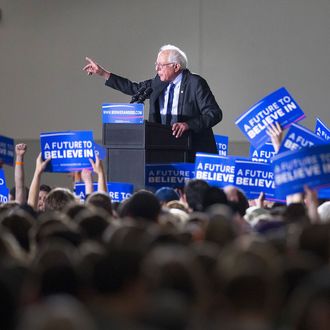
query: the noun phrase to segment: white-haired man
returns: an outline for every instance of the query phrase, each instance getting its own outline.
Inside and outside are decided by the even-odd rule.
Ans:
[[[184,52],[177,47],[172,45],[166,45],[160,48],[155,65],[157,75],[152,79],[136,83],[108,71],[89,58],[86,58],[88,64],[82,69],[90,75],[97,74],[106,79],[105,84],[110,87],[129,95],[135,95],[143,86],[147,88],[151,86],[152,92],[149,98],[150,105],[149,112],[149,122],[156,122],[172,126],[173,135],[179,138],[187,131],[191,131],[192,137],[192,150],[193,154],[192,161],[196,152],[218,153],[213,134],[212,127],[221,121],[222,117],[222,112],[215,99],[205,79],[196,74],[191,73],[187,68],[187,58]]]

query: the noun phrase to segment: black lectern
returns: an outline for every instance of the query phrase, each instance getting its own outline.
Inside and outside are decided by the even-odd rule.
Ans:
[[[186,133],[180,138],[175,138],[172,134],[171,127],[146,121],[142,124],[103,123],[103,144],[107,150],[107,180],[113,182],[128,182],[134,184],[135,190],[145,188],[145,164],[156,164],[182,162],[193,162],[193,156],[191,152],[191,135]]]

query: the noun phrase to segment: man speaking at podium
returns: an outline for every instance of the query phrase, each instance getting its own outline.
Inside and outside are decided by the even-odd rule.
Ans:
[[[194,156],[196,152],[217,153],[217,150],[213,134],[212,127],[221,121],[222,117],[222,112],[215,99],[205,79],[196,74],[191,73],[187,68],[187,58],[184,52],[177,47],[172,45],[166,45],[160,48],[155,65],[157,74],[155,78],[136,83],[108,71],[86,56],[87,65],[82,69],[90,75],[96,74],[106,79],[106,85],[134,97],[140,97],[149,98],[150,105],[149,112],[149,121],[154,122],[161,123],[165,125],[171,125],[173,134],[176,138],[180,138],[187,130],[191,131],[192,137],[192,149]]]

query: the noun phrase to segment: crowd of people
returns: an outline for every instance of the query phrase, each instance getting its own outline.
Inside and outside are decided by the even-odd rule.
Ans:
[[[243,191],[229,185],[223,189],[209,185],[206,181],[195,179],[186,182],[184,188],[162,187],[156,191],[140,190],[120,203],[113,203],[108,193],[105,173],[101,159],[90,160],[92,170],[84,169],[78,175],[85,184],[86,198],[83,202],[68,188],[50,187],[43,182],[43,173],[49,161],[38,156],[30,186],[26,187],[24,171],[24,157],[28,147],[24,144],[16,144],[15,186],[10,193],[10,202],[0,204],[0,329],[11,330],[182,330],[190,329],[253,330],[330,330],[330,202],[318,200],[316,191],[306,187],[304,193],[288,196],[286,205],[266,201],[263,192],[257,200],[248,200]],[[179,138],[189,130],[192,135],[192,151],[217,152],[211,128],[222,120],[222,112],[205,80],[187,69],[187,59],[184,52],[172,45],[165,45],[160,49],[155,63],[156,77],[137,83],[112,73],[88,58],[84,70],[90,75],[95,74],[105,78],[107,86],[133,96],[144,88],[151,88],[149,121],[172,125],[173,135]],[[283,133],[279,124],[270,124],[268,132],[277,153]],[[94,176],[97,176],[97,191],[93,191]]]
[[[307,187],[304,194],[293,196],[286,205],[267,202],[262,194],[254,201],[247,200],[244,193],[231,185],[223,189],[211,186],[205,181],[196,179],[188,181],[183,189],[164,187],[155,192],[140,190],[121,203],[112,203],[108,193],[102,161],[98,158],[90,163],[94,171],[85,169],[80,174],[86,188],[87,197],[83,204],[69,189],[46,186],[41,178],[48,161],[38,156],[30,187],[26,188],[24,173],[24,157],[28,146],[19,143],[16,147],[15,189],[11,191],[11,201],[0,206],[0,307],[0,328],[8,330],[96,329],[223,329],[228,330],[305,329],[321,330],[330,328],[330,276],[329,267],[330,245],[330,202],[318,200],[315,192]],[[93,192],[93,172],[97,174],[98,190]]]

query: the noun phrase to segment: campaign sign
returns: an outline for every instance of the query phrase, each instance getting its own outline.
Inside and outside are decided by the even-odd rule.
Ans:
[[[275,197],[275,191],[274,176],[272,164],[261,163],[253,162],[255,161],[236,160],[235,165],[235,186],[243,190],[245,193],[248,199],[254,199],[258,198],[261,192],[265,192],[265,198],[272,201]]]
[[[252,144],[250,147],[250,159],[255,162],[260,162],[269,163],[271,162],[271,158],[275,156],[276,153],[272,144],[273,143],[267,142],[259,149],[256,149]]]
[[[15,151],[14,144],[14,140],[11,138],[6,137],[4,136],[0,136],[0,161],[1,161],[5,164],[12,166],[13,166],[14,160],[14,149]]]
[[[325,144],[323,145],[318,145],[294,151],[288,151],[277,155],[273,158],[274,174],[275,185],[279,196],[285,196],[304,191],[304,184],[312,188],[321,188],[330,186],[330,144]]]
[[[4,171],[1,167],[0,170],[0,203],[4,203],[8,202],[9,189],[7,188],[6,183]]]
[[[197,153],[195,160],[195,179],[200,179],[205,181],[212,185],[220,187],[224,187],[228,185],[233,185],[235,177],[234,178],[235,170],[235,157],[230,157],[220,156],[212,154],[202,153]]]
[[[330,199],[330,188],[321,188],[323,189],[319,189],[317,193],[318,193],[318,198],[321,199]]]
[[[144,120],[144,104],[140,103],[129,104],[125,103],[110,103],[102,105],[102,123],[121,123],[142,124]]]
[[[133,194],[134,188],[133,184],[127,183],[112,182],[108,182],[107,184],[108,192],[112,202],[120,202],[128,198]],[[75,195],[82,201],[84,201],[86,197],[85,186],[86,185],[82,182],[77,182],[75,185],[74,192],[75,190]],[[97,192],[98,186],[98,185],[95,181],[93,184],[93,190]]]
[[[228,136],[216,135],[214,135],[218,152],[219,155],[222,156],[227,156],[228,150]]]
[[[320,136],[322,138],[327,141],[330,140],[330,129],[318,118],[316,118],[316,122],[315,131],[316,135]]]
[[[149,187],[160,188],[165,186],[168,187],[178,188],[179,187],[184,187],[186,182],[194,177],[194,163],[172,163],[170,164],[146,164],[145,169],[145,185]]]
[[[67,132],[62,132],[40,133],[40,141],[42,154],[42,158],[45,159],[51,158],[51,160],[48,164],[46,171],[51,172],[73,172],[78,171],[84,168],[90,168],[91,166],[89,159],[94,159],[94,143],[92,131],[65,131]]]
[[[296,124],[293,124],[289,129],[285,137],[280,146],[279,153],[284,152],[290,150],[292,151],[307,147],[312,147],[310,146],[324,144],[327,142],[321,138],[317,135],[311,131],[304,127]]]
[[[253,106],[245,113],[237,119],[235,123],[240,129],[254,147],[258,149],[270,139],[266,132],[267,128],[270,124],[278,122],[281,126],[284,129],[289,126],[294,122],[296,122],[304,118],[305,116],[302,110],[296,102],[284,87],[283,87],[264,98]]]
[[[101,160],[105,159],[106,155],[106,148],[102,145],[95,143],[94,144],[95,155],[98,155],[99,159]]]

